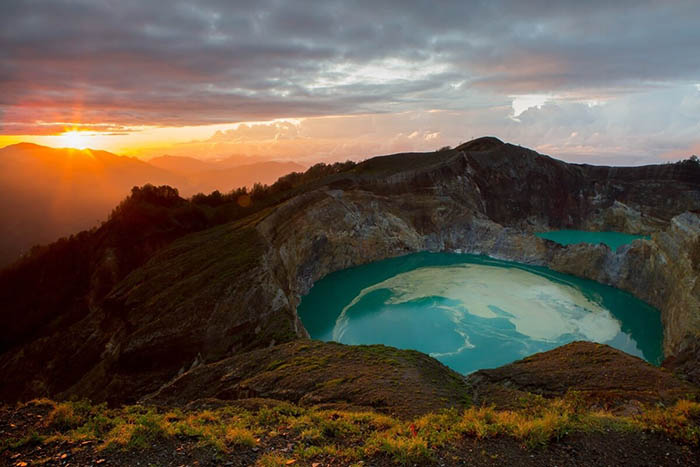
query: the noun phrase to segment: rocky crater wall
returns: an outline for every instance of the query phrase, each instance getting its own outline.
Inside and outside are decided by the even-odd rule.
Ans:
[[[449,151],[379,157],[299,190],[298,196],[235,222],[181,237],[120,281],[101,302],[91,303],[86,315],[63,321],[60,314],[45,332],[0,354],[0,400],[19,400],[48,395],[55,397],[82,397],[119,403],[136,401],[198,367],[308,336],[295,310],[302,296],[321,278],[334,271],[390,257],[421,251],[465,252],[544,266],[625,289],[661,309],[667,357],[696,348],[700,333],[700,166],[692,163],[635,168],[596,167],[568,164],[491,138],[481,138]],[[651,240],[639,240],[614,252],[601,245],[562,246],[532,235],[535,231],[561,228],[611,230],[651,234]],[[677,360],[683,368],[693,368],[696,352],[686,353]]]
[[[294,308],[317,280],[334,271],[412,252],[434,251],[482,254],[502,259],[544,266],[562,272],[598,281],[630,292],[660,309],[664,328],[664,348],[667,355],[674,355],[689,334],[697,335],[700,330],[700,309],[697,260],[693,263],[692,254],[698,247],[698,227],[700,216],[689,212],[675,217],[667,230],[653,235],[651,240],[638,240],[616,252],[603,245],[578,244],[564,247],[514,228],[509,228],[459,209],[459,205],[447,200],[437,204],[431,198],[407,197],[398,202],[363,192],[330,191],[315,194],[318,198],[302,211],[296,209],[293,202],[258,225],[259,232],[271,243],[267,256],[290,304]],[[409,214],[431,208],[434,214],[429,221],[436,228],[430,232],[416,226],[426,224],[426,220]]]
[[[628,291],[660,309],[664,328],[664,348],[667,356],[678,353],[690,337],[700,336],[700,215],[683,209],[700,205],[700,191],[679,190],[664,199],[665,212],[656,206],[659,191],[668,193],[671,189],[660,181],[651,184],[649,198],[642,188],[645,182],[624,171],[622,179],[605,179],[613,170],[590,169],[597,175],[593,181],[588,178],[586,166],[574,166],[526,152],[505,171],[492,152],[473,154],[463,151],[444,163],[421,171],[406,171],[367,183],[357,182],[349,189],[326,188],[302,195],[280,206],[255,227],[268,244],[266,258],[292,309],[317,280],[334,271],[407,253],[423,251],[459,252],[488,255],[496,258],[543,266],[603,283]],[[635,233],[652,233],[651,240],[638,240],[613,252],[605,245],[578,244],[565,247],[531,235],[534,230],[577,228],[599,230],[618,230]],[[505,217],[507,208],[516,213],[509,222]]]

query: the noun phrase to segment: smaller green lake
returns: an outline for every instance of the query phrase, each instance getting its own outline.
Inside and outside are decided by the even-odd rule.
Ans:
[[[611,231],[601,232],[573,230],[560,230],[538,233],[536,235],[542,238],[554,241],[562,245],[585,243],[595,244],[602,243],[610,247],[614,252],[619,247],[630,243],[638,239],[649,239],[649,236],[628,234],[624,233]]]
[[[662,361],[662,327],[658,310],[618,289],[544,268],[497,260],[482,256],[445,253],[418,253],[373,263],[333,273],[316,283],[298,307],[299,316],[312,338],[349,344],[383,344],[405,349],[415,349],[431,355],[456,371],[466,374],[481,368],[493,368],[577,340],[605,343],[657,365]]]

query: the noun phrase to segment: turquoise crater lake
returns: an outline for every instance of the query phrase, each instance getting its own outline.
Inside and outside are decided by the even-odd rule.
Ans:
[[[444,253],[419,253],[377,262],[333,273],[316,283],[298,307],[299,316],[312,338],[349,344],[383,344],[405,349],[414,349],[431,355],[456,371],[466,374],[481,368],[493,368],[577,340],[605,343],[657,365],[662,361],[662,327],[658,310],[623,291],[591,281],[555,272],[546,268],[501,261],[481,256]]]
[[[593,244],[602,243],[607,245],[611,250],[616,251],[618,247],[628,244],[638,239],[648,239],[648,236],[629,234],[611,231],[598,232],[592,231],[568,230],[553,231],[537,233],[537,236],[556,242],[562,245],[567,245],[581,243],[589,243]]]

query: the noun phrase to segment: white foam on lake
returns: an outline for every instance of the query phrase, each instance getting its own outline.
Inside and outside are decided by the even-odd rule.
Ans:
[[[508,319],[519,333],[535,340],[555,342],[565,335],[569,334],[585,340],[602,343],[610,341],[620,333],[621,325],[608,311],[595,301],[588,298],[576,287],[553,281],[544,276],[520,269],[474,264],[455,265],[418,268],[392,277],[362,290],[342,311],[335,324],[332,339],[341,342],[350,322],[349,310],[369,293],[383,289],[389,290],[392,295],[385,301],[385,305],[396,305],[432,296],[447,299],[457,305],[441,304],[438,308],[446,312],[455,324],[455,329],[464,339],[464,345],[455,352],[473,347],[469,339],[469,330],[464,328],[462,321],[465,313],[489,319]],[[391,308],[387,308],[383,313],[391,313]]]

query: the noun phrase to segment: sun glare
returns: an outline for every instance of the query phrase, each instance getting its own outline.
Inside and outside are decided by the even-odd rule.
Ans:
[[[84,149],[88,147],[88,136],[87,132],[84,132],[73,130],[62,133],[60,136],[61,143],[67,147],[78,149]]]

